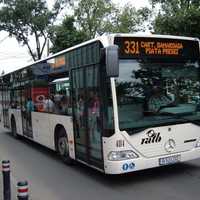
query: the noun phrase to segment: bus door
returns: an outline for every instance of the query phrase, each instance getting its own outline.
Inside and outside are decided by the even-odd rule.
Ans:
[[[75,136],[76,158],[98,167],[101,168],[103,167],[102,156],[102,144],[101,137],[102,133],[101,124],[100,105],[101,103],[99,87],[99,80],[98,65],[91,65],[93,66],[84,67],[76,69],[73,69],[71,74],[72,79],[73,117],[74,130]]]
[[[4,127],[10,128],[9,127],[9,112],[10,96],[10,92],[8,86],[4,86],[4,88],[2,94],[2,105],[3,109],[2,107],[3,111],[3,121]]]
[[[32,126],[32,116],[31,118],[32,102],[33,104],[31,97],[30,99],[31,95],[31,89],[29,88],[22,90],[22,100],[23,104],[22,115],[22,119],[23,135],[24,135],[31,138],[33,137]]]

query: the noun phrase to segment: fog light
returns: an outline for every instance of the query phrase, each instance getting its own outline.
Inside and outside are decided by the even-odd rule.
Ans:
[[[133,151],[131,150],[126,150],[124,151],[111,151],[108,155],[108,160],[113,161],[118,161],[132,159],[140,157]]]

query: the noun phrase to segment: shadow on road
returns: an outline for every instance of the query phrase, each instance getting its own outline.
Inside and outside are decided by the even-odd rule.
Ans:
[[[128,185],[136,183],[149,182],[153,180],[156,181],[156,180],[160,181],[171,178],[176,178],[177,176],[181,176],[184,174],[188,174],[186,175],[192,176],[197,173],[198,173],[198,177],[196,178],[200,179],[200,165],[196,164],[193,162],[188,162],[186,163],[181,163],[173,165],[170,165],[162,167],[139,171],[134,172],[126,174],[118,175],[106,175],[93,169],[86,166],[80,163],[76,163],[75,165],[71,166],[66,166],[66,171],[71,169],[71,172],[75,173],[82,177],[89,179],[92,179],[101,184],[105,185],[109,187],[115,187],[115,188],[128,186]],[[59,159],[59,157],[55,152],[36,143],[27,139],[23,138],[24,139],[17,140],[16,141],[39,153],[39,152],[48,157],[51,159],[53,159],[60,164],[66,165]],[[10,134],[11,133],[6,132],[5,136],[7,136],[11,139],[15,140]]]
[[[89,168],[80,164],[76,164],[77,171],[82,174],[83,173],[86,175],[91,177],[109,186],[116,187],[122,187],[135,183],[153,181],[151,180],[157,181],[155,180],[161,181],[165,179],[174,178],[175,178],[184,174],[190,175],[194,173],[196,171],[200,172],[200,167],[193,164],[187,163],[181,163],[179,164],[171,165],[158,168],[149,169],[140,171],[133,172],[125,174],[117,175],[106,175]]]

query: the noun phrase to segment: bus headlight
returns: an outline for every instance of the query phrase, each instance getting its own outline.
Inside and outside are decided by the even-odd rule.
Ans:
[[[200,147],[200,139],[199,139],[196,144],[196,147]]]
[[[113,161],[119,161],[124,160],[137,158],[139,157],[134,151],[130,150],[126,150],[124,151],[111,151],[108,155],[108,160]]]

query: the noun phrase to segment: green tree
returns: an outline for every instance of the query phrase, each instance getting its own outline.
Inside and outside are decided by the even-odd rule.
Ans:
[[[164,34],[184,35],[185,36],[200,37],[200,1],[198,0],[151,0],[152,5],[154,6],[159,3],[161,6],[161,8],[153,23],[153,26],[155,33]]]
[[[72,46],[80,43],[86,40],[87,36],[86,35],[83,31],[77,30],[77,29],[74,24],[75,24],[75,21],[72,15],[71,17],[67,16],[66,16],[61,25],[54,26],[51,31],[51,36],[50,34],[51,41],[53,44],[53,48],[52,46],[51,51],[55,53],[56,52],[63,50]]]
[[[148,19],[151,13],[149,9],[145,7],[138,10],[130,4],[128,4],[123,7],[118,7],[109,0],[105,1],[106,0],[80,0],[77,7],[75,9],[74,15],[77,23],[80,28],[88,35],[88,38],[93,38],[97,35],[102,35],[103,33],[114,32],[119,32],[123,33],[134,32],[145,29],[145,23]]]
[[[27,47],[29,52],[33,59],[33,60],[37,60],[41,58],[49,35],[49,28],[54,22],[57,16],[62,8],[66,4],[67,0],[56,0],[52,10],[49,10],[47,6],[46,0],[0,0],[1,5],[0,10],[0,31],[7,31],[10,37],[15,37],[19,43]],[[31,44],[35,43],[35,45]]]
[[[136,10],[132,5],[127,5],[121,8],[116,7],[110,0],[77,0],[72,7],[72,10],[74,10],[72,17],[67,17],[60,26],[56,26],[52,29],[51,40],[53,42],[53,46],[52,51],[55,52],[69,47],[77,44],[81,42],[95,37],[101,35],[105,33],[124,33],[135,32],[140,30],[144,30],[146,21],[150,15],[150,10],[147,8],[143,8]]]
[[[114,8],[113,9],[113,5],[110,0],[80,0],[78,3],[78,5],[74,7],[74,16],[78,27],[87,35],[87,39],[89,39],[93,38],[97,35],[102,34],[102,30],[104,30],[105,22],[110,19],[111,14]]]
[[[140,9],[136,10],[136,8],[130,4],[126,4],[124,7],[116,8],[114,10],[111,19],[105,23],[106,25],[104,29],[105,32],[125,33],[127,33],[140,31],[144,31],[146,28],[145,21],[146,23],[148,19],[151,14],[151,12],[148,8],[144,7]]]

